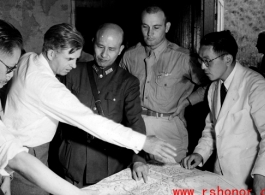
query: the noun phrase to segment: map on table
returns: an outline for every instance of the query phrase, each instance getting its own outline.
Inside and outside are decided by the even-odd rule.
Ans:
[[[97,190],[99,192],[98,195],[176,195],[182,195],[182,192],[176,193],[180,190],[190,190],[185,195],[202,195],[204,189],[204,195],[210,194],[210,190],[214,190],[223,189],[221,190],[230,189],[236,189],[235,185],[226,180],[222,176],[206,171],[201,171],[196,169],[192,170],[183,169],[180,165],[174,164],[172,165],[148,165],[149,169],[148,182],[144,183],[143,179],[136,181],[132,179],[131,171],[129,168],[122,171],[109,177],[104,179],[98,183],[94,185],[84,188],[85,189]]]

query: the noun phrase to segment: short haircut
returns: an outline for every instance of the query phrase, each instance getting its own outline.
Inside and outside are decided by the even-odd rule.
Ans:
[[[152,14],[154,14],[160,12],[162,12],[164,14],[165,18],[165,25],[168,21],[168,18],[165,12],[161,7],[154,5],[152,6],[150,6],[146,8],[142,11],[142,15],[141,16],[142,18],[145,13]]]
[[[238,51],[238,46],[235,39],[229,30],[224,30],[226,31],[214,32],[210,33],[206,35],[201,39],[200,46],[213,46],[213,51],[218,54],[223,54],[227,53],[232,55],[234,61],[236,60],[236,56]]]
[[[265,30],[261,31],[258,35],[258,38],[262,40],[265,40]]]
[[[5,21],[0,19],[0,50],[8,54],[13,54],[13,49],[17,47],[21,49],[22,51],[23,45],[23,41],[21,33],[11,24]]]
[[[46,52],[49,50],[62,50],[71,48],[70,52],[68,53],[73,53],[77,50],[82,49],[84,44],[84,39],[80,32],[77,31],[76,28],[69,24],[65,23],[61,23],[53,26],[45,33],[44,38],[44,42],[42,50],[42,52]]]

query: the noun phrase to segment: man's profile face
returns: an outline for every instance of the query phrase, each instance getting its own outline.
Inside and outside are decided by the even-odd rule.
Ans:
[[[167,32],[168,32],[170,27],[170,23],[165,23],[165,16],[163,12],[159,11],[156,13],[150,13],[152,14],[147,13],[143,13],[142,19],[142,23],[141,27],[144,40],[147,46],[148,46],[154,49],[155,48],[164,40],[165,40],[165,36]]]
[[[12,54],[9,54],[2,51],[0,51],[0,88],[2,88],[13,76],[13,71],[9,72],[11,73],[5,74],[7,73],[7,69],[6,66],[8,66],[10,68],[15,67],[17,65],[21,55],[21,49],[18,47],[14,47],[13,50]]]
[[[50,63],[51,63],[51,67],[54,73],[63,76],[68,74],[72,69],[72,68],[76,68],[76,60],[80,57],[82,49],[77,50],[73,53],[70,54],[69,51],[73,48],[67,48],[69,49],[65,49],[54,51],[55,52],[53,57]]]
[[[99,66],[104,68],[109,66],[113,64],[118,56],[122,51],[124,47],[122,44],[122,35],[116,31],[114,30],[105,30],[104,32],[100,33],[98,33],[94,44],[94,56],[96,61],[98,65]]]
[[[225,80],[228,71],[228,67],[224,61],[223,56],[219,57],[217,56],[221,56],[213,51],[213,46],[208,46],[202,45],[199,50],[199,56],[202,61],[209,61],[213,59],[216,59],[206,64],[207,63],[202,63],[201,66],[205,73],[208,78],[212,81],[220,79]]]

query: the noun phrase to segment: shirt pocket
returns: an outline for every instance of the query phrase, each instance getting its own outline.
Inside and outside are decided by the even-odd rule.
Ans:
[[[103,109],[106,108],[107,113],[108,111],[108,116],[112,117],[110,118],[120,115],[122,115],[122,105],[123,105],[121,100],[121,96],[119,94],[112,92],[107,92],[104,99],[105,99],[105,103],[104,104]],[[107,114],[106,112],[105,114]]]
[[[162,73],[164,74],[160,74],[156,76],[156,84],[160,87],[162,87],[171,88],[179,79],[172,76],[173,75],[169,75]]]
[[[171,98],[175,95],[176,83],[180,81],[180,79],[175,77],[171,75],[161,74],[160,74],[156,76],[156,80],[155,81],[157,86],[156,87],[156,96],[158,100],[163,102],[164,103],[168,102],[166,101],[171,101]]]

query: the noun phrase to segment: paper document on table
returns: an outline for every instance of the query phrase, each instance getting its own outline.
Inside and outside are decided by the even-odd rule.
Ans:
[[[94,185],[90,186],[84,189],[89,189],[98,190],[100,195],[170,195],[174,194],[172,190],[180,189],[189,190],[194,190],[194,195],[201,195],[203,189],[215,189],[218,187],[222,189],[234,189],[235,186],[218,175],[205,171],[201,171],[196,169],[192,170],[188,170],[183,168],[179,165],[149,165],[149,171],[148,182],[146,183],[141,179],[140,181],[136,181],[132,179],[131,169],[126,169],[105,179],[98,183]],[[206,191],[205,195],[209,194]]]

